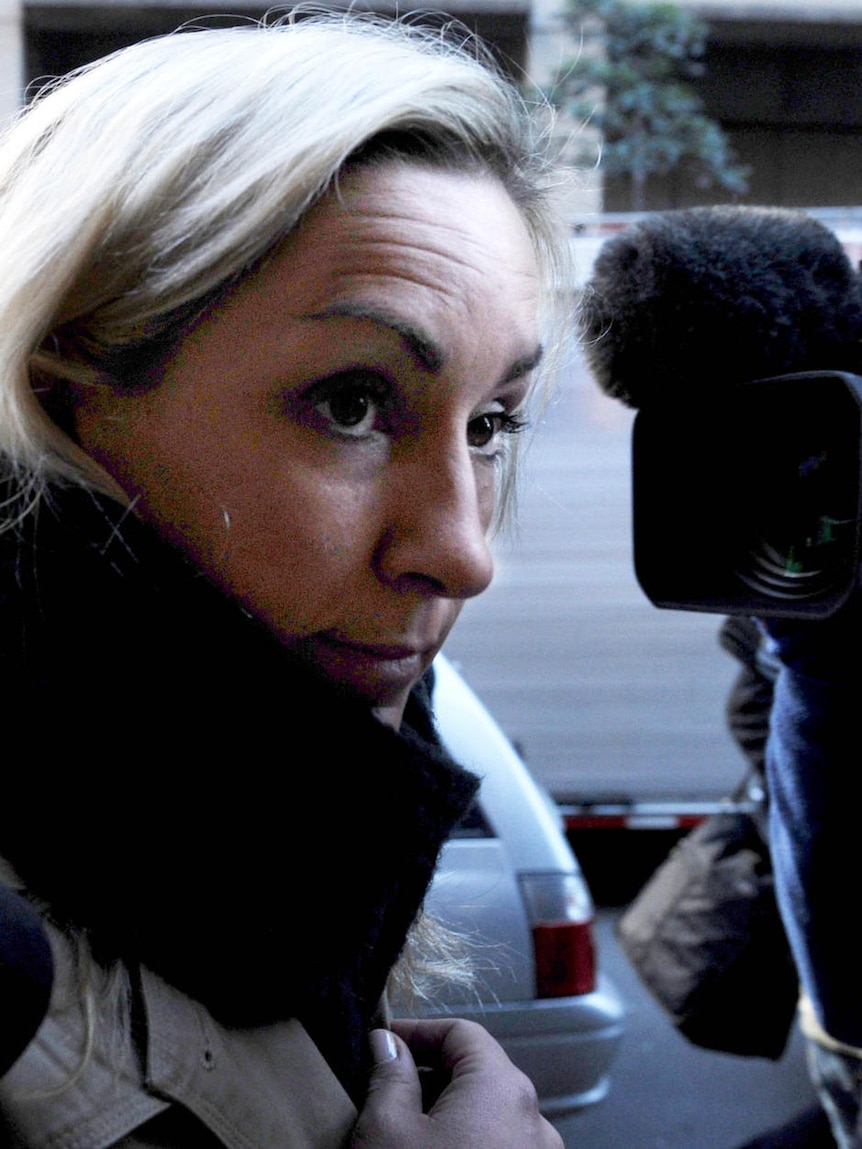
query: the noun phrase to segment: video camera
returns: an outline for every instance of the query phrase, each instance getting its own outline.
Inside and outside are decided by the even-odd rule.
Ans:
[[[588,365],[604,391],[639,409],[633,428],[632,470],[635,571],[644,592],[660,608],[819,619],[833,614],[859,585],[862,543],[862,285],[833,232],[801,213],[760,209],[714,208],[662,213],[605,242],[579,316]]]
[[[731,387],[710,407],[659,403],[637,413],[632,434],[634,554],[637,579],[650,600],[660,607],[757,615],[829,616],[847,599],[858,582],[862,512],[862,378],[838,372],[809,372],[767,379]]]

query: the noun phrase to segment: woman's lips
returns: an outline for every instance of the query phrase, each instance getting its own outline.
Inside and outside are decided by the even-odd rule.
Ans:
[[[311,655],[325,674],[335,681],[348,686],[376,702],[386,701],[389,695],[408,689],[419,679],[430,664],[438,647],[432,644],[420,646],[403,644],[365,644],[327,633],[313,635],[308,641]]]

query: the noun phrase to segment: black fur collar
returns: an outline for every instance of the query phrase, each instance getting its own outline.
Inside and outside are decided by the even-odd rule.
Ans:
[[[435,741],[423,690],[414,691],[403,732],[397,734],[294,662],[268,632],[120,507],[79,490],[65,490],[29,525],[0,537],[0,682],[4,706],[28,750],[7,767],[0,823],[0,849],[60,925],[87,930],[99,959],[140,961],[207,1006],[223,1022],[249,1025],[298,1015],[349,1088],[355,1085],[363,1032],[427,888],[443,841],[474,795],[478,781],[454,764]]]

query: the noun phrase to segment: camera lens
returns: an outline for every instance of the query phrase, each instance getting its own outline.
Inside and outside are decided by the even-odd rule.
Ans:
[[[785,442],[766,456],[753,479],[753,490],[758,492],[747,537],[747,550],[737,568],[738,577],[753,590],[776,600],[803,601],[827,594],[842,584],[853,554],[855,535],[855,509],[848,505],[847,491],[853,489],[842,472],[846,469],[846,452],[836,450],[823,438],[814,450]]]
[[[651,601],[662,607],[781,617],[824,618],[835,612],[859,584],[862,526],[862,378],[837,372],[809,372],[731,385],[719,393],[673,390],[635,416],[633,440],[633,524],[636,576]]]
[[[773,598],[802,601],[827,593],[841,584],[842,580],[834,563],[834,554],[823,554],[823,565],[818,565],[818,557],[821,547],[807,539],[777,547],[764,538],[750,552],[748,565],[740,568],[737,573],[744,583],[754,590]]]

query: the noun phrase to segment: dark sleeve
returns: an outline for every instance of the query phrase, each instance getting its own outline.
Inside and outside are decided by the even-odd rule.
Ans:
[[[860,609],[856,606],[826,623],[769,623],[769,631],[782,665],[777,679],[767,754],[771,843],[779,902],[803,986],[811,998],[820,1023],[834,1038],[862,1047],[862,994],[858,960],[855,879],[859,869],[859,833],[862,822],[862,760],[859,744],[862,680],[857,653]]]
[[[12,1066],[33,1038],[47,1011],[53,979],[53,962],[49,943],[36,912],[25,900],[6,886],[0,886],[0,1019],[0,1077]]]

